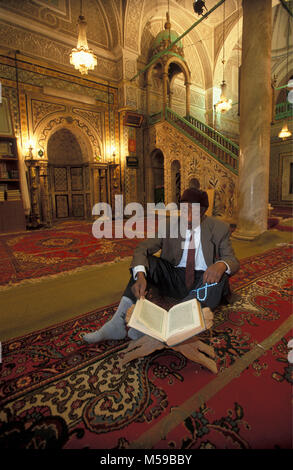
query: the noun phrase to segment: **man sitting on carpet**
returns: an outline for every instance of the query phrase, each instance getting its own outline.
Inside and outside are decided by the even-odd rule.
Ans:
[[[170,236],[150,238],[142,242],[136,247],[131,265],[132,275],[115,314],[112,319],[100,329],[83,337],[86,342],[91,343],[113,339],[123,339],[127,334],[125,319],[128,309],[140,298],[146,296],[148,284],[156,285],[162,294],[184,301],[195,297],[193,290],[203,286],[207,283],[216,285],[207,289],[207,298],[201,302],[202,307],[208,307],[212,310],[222,302],[227,301],[230,294],[229,283],[229,277],[239,270],[239,265],[229,239],[230,233],[229,226],[223,221],[204,215],[209,205],[207,193],[195,188],[188,188],[182,195],[181,202],[188,203],[188,222],[185,239],[180,235],[174,239]],[[198,226],[192,225],[192,209],[195,205],[200,208],[200,214]],[[130,327],[127,335],[132,339],[138,339],[142,333]],[[161,249],[161,257],[152,256]]]

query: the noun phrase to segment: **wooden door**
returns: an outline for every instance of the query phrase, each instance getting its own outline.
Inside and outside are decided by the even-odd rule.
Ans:
[[[79,218],[82,219],[88,218],[91,213],[91,199],[89,175],[88,166],[71,166],[65,165],[63,166],[54,166],[50,167],[51,181],[52,195],[51,193],[53,212],[53,219]]]

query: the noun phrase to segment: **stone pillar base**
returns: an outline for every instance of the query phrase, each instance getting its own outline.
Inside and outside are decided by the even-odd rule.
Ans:
[[[231,234],[231,238],[233,238],[243,240],[251,241],[253,240],[265,232],[261,232],[249,233],[244,231],[242,232],[237,230],[237,229]]]
[[[258,224],[254,223],[246,219],[240,223],[238,222],[236,228],[233,232],[232,236],[237,239],[248,240],[253,240],[255,239],[267,231],[267,225],[266,220],[262,221],[260,220]]]

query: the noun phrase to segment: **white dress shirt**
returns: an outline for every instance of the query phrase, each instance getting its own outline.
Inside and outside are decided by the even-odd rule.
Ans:
[[[206,271],[207,267],[204,257],[202,249],[201,238],[201,229],[200,225],[194,229],[194,234],[195,256],[195,270]],[[179,263],[176,267],[181,267],[185,268],[187,260],[188,252],[188,248],[190,240],[191,234],[191,230],[187,229],[182,257]],[[144,272],[146,276],[146,270],[143,265],[139,265],[133,268],[133,274],[135,281],[138,272]],[[229,274],[231,272],[228,264],[224,261],[222,261],[226,264],[227,268],[226,273]],[[221,262],[221,260],[216,261]]]
[[[207,268],[207,266],[203,255],[201,241],[201,230],[200,225],[194,229],[194,236],[195,258],[195,270],[200,270],[205,271]],[[191,235],[191,230],[187,229],[186,231],[186,235],[185,239],[184,248],[181,260],[177,266],[175,267],[181,267],[185,268],[186,266],[188,253],[188,249],[190,241]]]

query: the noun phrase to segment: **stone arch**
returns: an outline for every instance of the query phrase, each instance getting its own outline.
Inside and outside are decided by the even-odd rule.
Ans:
[[[76,164],[88,162],[84,159],[84,155],[78,142],[74,134],[66,127],[61,127],[51,134],[48,140],[47,147],[47,153],[48,163],[55,165],[62,164]]]
[[[111,0],[106,2],[99,1],[99,6],[104,16],[104,21],[107,26],[107,32],[109,39],[109,50],[113,49],[121,44],[122,35],[120,23],[119,18],[119,12],[115,1]]]
[[[35,131],[34,138],[38,149],[42,150],[44,154],[44,158],[47,158],[47,149],[49,138],[57,131],[63,128],[68,129],[75,137],[79,145],[84,156],[84,161],[93,162],[98,157],[103,157],[104,155],[103,146],[100,138],[93,127],[84,119],[75,115],[66,114],[62,113],[56,113],[45,118],[39,123]]]
[[[126,4],[125,18],[124,27],[124,46],[139,53],[139,47],[141,34],[141,30],[142,18],[144,7],[144,1],[140,0],[128,0]]]
[[[173,63],[178,65],[178,66],[181,70],[185,78],[185,83],[190,83],[190,71],[188,65],[184,61],[180,59],[175,56],[170,56],[166,62],[165,65],[166,70],[168,71],[171,64]]]
[[[169,88],[168,92],[169,96],[168,103],[170,109],[172,109],[172,102],[173,88],[175,80],[180,73],[183,73],[184,78],[185,92],[185,99],[186,105],[185,114],[186,116],[190,114],[190,95],[191,75],[190,70],[186,62],[174,56],[169,58],[166,62],[165,67],[170,78],[169,81]],[[170,71],[170,67],[174,66],[182,72],[172,74],[172,71]]]
[[[167,104],[171,109],[172,105],[172,86],[175,79],[178,74],[182,72],[184,76],[184,81],[186,92],[186,115],[190,114],[190,83],[191,77],[190,71],[188,65],[184,61],[179,58],[175,56],[170,56],[166,61],[166,56],[162,56],[153,64],[149,68],[146,72],[146,83],[147,113],[149,116],[150,112],[150,103],[151,83],[151,79],[154,69],[159,66],[161,71],[162,79],[162,87],[163,91],[162,96],[163,101],[162,104],[163,109]],[[173,74],[171,69],[169,68],[173,66]],[[166,79],[167,83],[163,84]],[[164,94],[164,88],[166,89]]]

